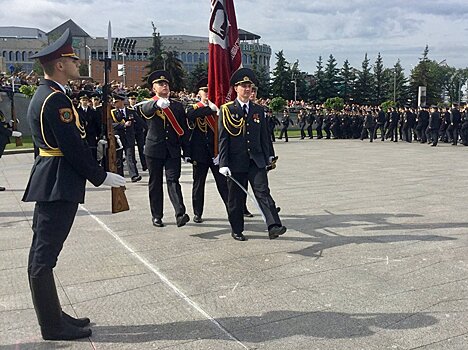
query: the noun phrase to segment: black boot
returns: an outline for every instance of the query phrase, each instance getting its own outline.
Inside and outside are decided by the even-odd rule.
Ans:
[[[91,330],[78,327],[64,321],[62,317],[62,312],[57,293],[54,279],[52,271],[37,277],[31,277],[30,280],[33,303],[41,330],[42,336],[44,340],[70,340],[84,338],[91,336]]]

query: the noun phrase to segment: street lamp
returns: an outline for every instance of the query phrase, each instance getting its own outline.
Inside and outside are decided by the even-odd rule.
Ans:
[[[161,57],[163,60],[163,70],[166,70],[166,61],[168,57],[169,56],[165,53],[163,53],[162,52]]]
[[[395,104],[396,106],[396,67],[394,67],[393,78],[394,76],[393,89],[393,101]]]
[[[296,104],[297,96],[297,83],[296,79],[295,79],[290,82],[294,84],[294,101]]]
[[[85,48],[89,50],[88,61],[88,75],[91,79],[92,76],[91,71],[92,64],[91,66],[91,60],[92,56],[90,55],[92,55],[91,48],[87,45],[85,45]]]
[[[123,85],[126,86],[126,74],[125,61],[126,53],[122,52],[121,52],[117,55],[122,56],[122,64],[123,72],[122,70]]]

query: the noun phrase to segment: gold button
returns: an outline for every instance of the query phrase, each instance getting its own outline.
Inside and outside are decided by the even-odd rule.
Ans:
[[[250,132],[247,132],[247,134],[250,134]]]
[[[247,143],[250,143],[250,140],[247,140]]]

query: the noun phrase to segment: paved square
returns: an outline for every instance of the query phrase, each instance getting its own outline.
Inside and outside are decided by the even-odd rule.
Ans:
[[[127,193],[131,211],[110,215],[110,190],[89,186],[85,205],[80,207],[74,226],[60,257],[55,273],[63,308],[70,313],[92,318],[93,338],[74,342],[50,342],[42,341],[32,305],[26,274],[27,255],[31,238],[32,203],[20,202],[33,160],[32,154],[6,155],[0,159],[0,184],[8,188],[0,195],[0,349],[327,349],[441,349],[460,350],[468,348],[468,148],[443,144],[435,148],[417,144],[347,140],[305,140],[291,139],[289,143],[277,142],[278,166],[269,176],[272,193],[288,232],[280,238],[270,241],[260,216],[252,202],[247,204],[256,217],[246,220],[247,243],[232,240],[224,207],[210,175],[207,187],[203,224],[188,223],[184,228],[176,228],[173,208],[165,195],[165,228],[153,228],[149,210],[146,172],[141,183],[128,182]],[[183,165],[181,181],[186,205],[191,218],[191,166]]]

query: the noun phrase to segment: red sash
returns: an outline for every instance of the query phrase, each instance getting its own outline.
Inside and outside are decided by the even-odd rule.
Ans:
[[[162,109],[163,112],[169,121],[171,125],[179,137],[185,134],[183,129],[178,122],[172,111],[169,107]],[[156,101],[159,99],[156,95],[152,99]]]

